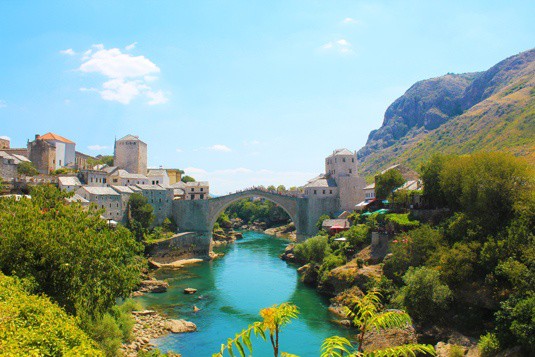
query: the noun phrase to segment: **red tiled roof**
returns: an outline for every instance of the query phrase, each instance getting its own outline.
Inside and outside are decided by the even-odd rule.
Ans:
[[[49,132],[39,137],[40,139],[47,140],[53,140],[62,142],[70,144],[75,144],[74,142],[63,137],[54,133]]]

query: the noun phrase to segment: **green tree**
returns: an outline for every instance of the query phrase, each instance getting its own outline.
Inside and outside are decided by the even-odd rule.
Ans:
[[[23,161],[17,166],[17,170],[19,174],[27,176],[35,176],[39,174],[39,172],[36,168],[33,163],[25,161]]]
[[[286,191],[286,187],[284,185],[281,185],[277,186],[277,187],[276,191],[280,192],[284,192]]]
[[[441,318],[446,311],[452,299],[452,294],[448,286],[441,282],[439,273],[435,270],[425,267],[421,267],[417,268],[411,267],[403,277],[405,284],[400,291],[399,296],[395,298],[402,303],[410,314],[422,322],[436,321],[433,319]]]
[[[268,191],[276,191],[276,187],[273,185],[269,185],[267,188]]]
[[[483,235],[491,234],[507,226],[525,200],[533,200],[533,191],[535,174],[532,167],[524,160],[505,153],[478,153],[473,155],[456,157],[446,161],[440,174],[440,186],[449,207],[454,210],[464,212],[471,219],[484,228]]]
[[[106,221],[100,218],[102,211],[92,207],[85,211],[78,203],[68,204],[59,190],[50,186],[34,187],[31,193],[33,199],[22,199],[18,201],[11,198],[0,199],[0,269],[3,273],[31,279],[36,285],[36,292],[46,294],[70,313],[78,315],[82,318],[102,315],[112,307],[118,297],[126,297],[138,283],[143,261],[139,255],[143,247],[136,242],[128,230],[120,226],[115,229],[110,229]]]
[[[447,203],[441,184],[441,176],[445,161],[449,159],[448,157],[441,155],[434,155],[428,161],[421,165],[420,169],[421,177],[423,184],[423,198],[428,205],[435,208],[441,207],[445,207]]]
[[[313,262],[319,264],[323,262],[324,257],[330,253],[330,248],[328,242],[328,237],[320,235],[308,239],[305,241],[294,246],[294,253],[297,260],[303,262]]]
[[[316,223],[316,228],[319,230],[323,229],[322,228],[323,222],[328,219],[330,219],[330,216],[326,214],[322,214],[324,215],[321,215]]]
[[[356,348],[345,338],[334,336],[326,339],[322,345],[322,350],[321,357],[332,357],[345,355],[362,357],[369,356],[371,357],[384,356],[394,357],[399,356],[413,356],[419,353],[423,354],[434,355],[436,354],[433,346],[421,344],[407,344],[380,350],[365,351],[364,347],[366,343],[366,333],[371,330],[382,331],[388,330],[394,328],[402,328],[413,323],[410,317],[406,312],[399,310],[385,310],[381,302],[380,294],[376,291],[372,290],[362,297],[353,297],[349,307],[345,307],[346,314],[351,320],[353,325],[360,329],[357,338]]]
[[[391,169],[382,174],[377,175],[375,178],[375,190],[377,198],[383,200],[389,198],[392,194],[394,190],[402,185],[405,181],[403,177],[399,171],[395,169]]]
[[[188,175],[185,175],[181,177],[181,181],[185,183],[191,182],[195,182],[196,180],[192,177]]]
[[[148,199],[140,193],[133,193],[130,197],[128,204],[128,227],[135,235],[137,240],[139,241],[143,240],[144,236],[148,231],[154,219],[153,211],[153,207],[148,203]]]

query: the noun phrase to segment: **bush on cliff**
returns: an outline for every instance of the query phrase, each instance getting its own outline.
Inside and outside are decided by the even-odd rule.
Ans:
[[[67,315],[61,308],[44,296],[31,295],[25,289],[24,285],[18,279],[0,274],[0,354],[8,356],[22,356],[26,355],[45,356],[102,356],[101,352],[97,349],[93,341],[81,330],[77,326],[75,318]]]
[[[302,263],[309,262],[313,262],[318,264],[322,263],[325,256],[329,254],[330,250],[327,236],[320,235],[310,238],[303,242],[295,245],[294,250],[294,254],[297,260]]]
[[[433,322],[433,320],[441,318],[446,311],[452,299],[452,294],[447,285],[441,282],[439,273],[432,269],[425,267],[416,268],[411,267],[403,277],[405,284],[401,289],[399,295],[394,299],[406,307],[408,313],[413,316],[420,322]]]

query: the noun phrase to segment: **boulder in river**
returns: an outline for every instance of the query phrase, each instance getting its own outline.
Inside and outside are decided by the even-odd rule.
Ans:
[[[193,288],[185,288],[184,291],[185,294],[193,294],[197,292],[197,289]]]
[[[165,328],[172,333],[177,333],[194,332],[197,330],[197,326],[192,322],[187,321],[182,319],[178,320],[173,319],[165,322]]]

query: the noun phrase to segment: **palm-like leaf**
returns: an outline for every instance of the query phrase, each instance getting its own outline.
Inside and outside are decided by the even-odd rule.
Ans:
[[[371,318],[368,324],[378,330],[382,330],[392,328],[400,328],[413,323],[410,317],[406,312],[399,310],[389,310],[378,314]]]
[[[415,357],[422,354],[426,355],[435,356],[436,352],[433,346],[429,345],[421,344],[407,344],[404,345],[378,350],[366,352],[356,355],[359,357]]]
[[[346,352],[349,356],[353,349],[351,344],[347,338],[336,336],[331,336],[333,337],[326,338],[322,344],[321,348],[322,354],[321,352],[321,357],[342,357]]]

